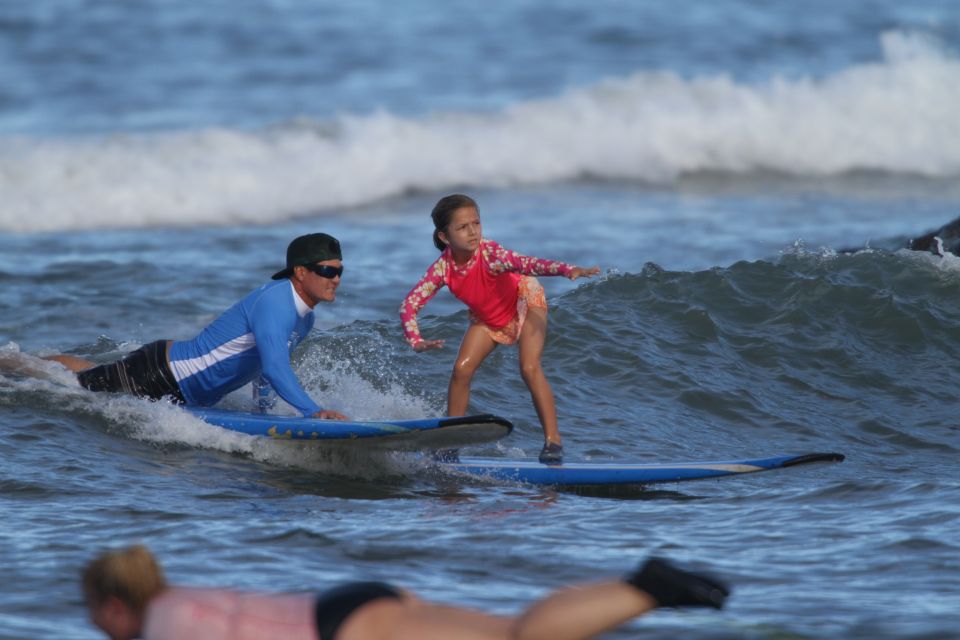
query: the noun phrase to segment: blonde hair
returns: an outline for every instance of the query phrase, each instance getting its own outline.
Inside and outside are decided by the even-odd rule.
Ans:
[[[150,600],[168,587],[163,572],[150,550],[142,545],[135,545],[128,548],[103,552],[86,566],[82,576],[82,581],[85,599],[92,606],[99,606],[111,597],[116,597],[129,606],[138,614],[143,614]]]

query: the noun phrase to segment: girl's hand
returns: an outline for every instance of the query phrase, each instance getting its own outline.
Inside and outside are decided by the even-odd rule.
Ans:
[[[574,267],[568,277],[572,280],[582,277],[592,277],[600,273],[600,268],[597,266],[589,268]]]
[[[419,352],[423,352],[428,350],[442,348],[444,344],[444,340],[424,340],[413,347],[415,351]]]

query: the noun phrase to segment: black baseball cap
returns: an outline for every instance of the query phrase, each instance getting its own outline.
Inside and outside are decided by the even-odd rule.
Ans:
[[[294,239],[288,246],[286,257],[286,268],[273,275],[272,280],[287,278],[293,273],[293,267],[329,260],[342,259],[342,255],[339,241],[330,235],[323,233],[315,233],[301,236]]]

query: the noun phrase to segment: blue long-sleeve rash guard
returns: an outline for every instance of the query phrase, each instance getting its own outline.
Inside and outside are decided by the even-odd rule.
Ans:
[[[261,374],[281,398],[308,417],[322,408],[307,395],[293,371],[290,362],[291,351],[298,345],[313,327],[315,319],[311,309],[299,298],[288,279],[269,283],[252,292],[231,307],[191,340],[174,342],[169,352],[170,366],[188,405],[210,406],[219,401],[222,397],[248,383]]]

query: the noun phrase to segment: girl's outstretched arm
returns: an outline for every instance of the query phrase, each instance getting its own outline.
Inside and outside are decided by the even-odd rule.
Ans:
[[[417,352],[443,346],[443,340],[424,340],[420,332],[417,320],[417,314],[436,294],[445,284],[446,263],[441,257],[432,265],[413,289],[408,293],[400,307],[400,315],[404,334],[407,341]]]
[[[488,253],[488,263],[492,272],[497,273],[508,271],[535,276],[564,276],[572,280],[581,277],[590,277],[600,273],[599,267],[583,268],[562,262],[522,255],[503,247],[494,241],[487,240],[485,249]]]
[[[572,280],[582,277],[592,277],[599,274],[600,270],[599,266],[595,266],[589,268],[573,267],[570,273],[567,277]]]

